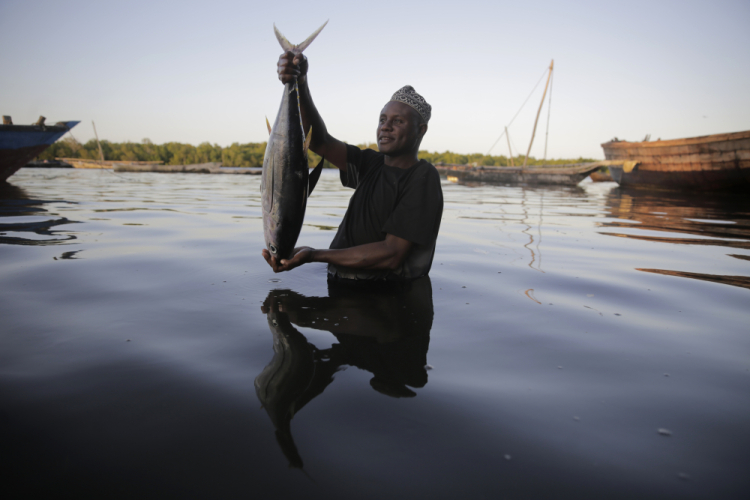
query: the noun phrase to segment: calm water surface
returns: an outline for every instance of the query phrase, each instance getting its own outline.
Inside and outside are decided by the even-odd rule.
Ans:
[[[444,184],[445,210],[431,277],[399,290],[347,290],[327,287],[325,265],[315,264],[275,276],[260,256],[263,243],[258,176],[179,174],[116,174],[106,171],[24,169],[0,189],[0,430],[2,434],[2,491],[15,490],[18,498],[58,495],[109,498],[748,498],[750,491],[750,202],[744,197],[622,191],[613,184],[585,183],[575,189]],[[327,248],[345,211],[350,194],[328,170],[311,199],[300,243]]]

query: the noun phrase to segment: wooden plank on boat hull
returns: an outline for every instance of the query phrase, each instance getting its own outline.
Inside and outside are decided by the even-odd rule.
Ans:
[[[747,190],[750,185],[750,164],[743,168],[721,169],[708,169],[704,168],[685,171],[644,169],[640,165],[630,172],[624,172],[621,166],[611,166],[610,171],[614,180],[622,186],[655,189],[664,189],[702,191],[735,190]]]
[[[0,149],[0,182],[5,181],[18,170],[31,160],[40,154],[50,146],[47,144],[40,144],[40,145],[11,149]]]
[[[731,163],[740,160],[750,160],[750,147],[746,150],[705,153],[679,154],[655,156],[639,156],[635,154],[626,156],[619,158],[623,161],[636,160],[645,165],[650,164],[672,165],[691,164]]]
[[[750,160],[730,160],[732,161],[713,162],[703,161],[676,163],[663,163],[644,161],[639,161],[637,168],[642,171],[671,172],[679,173],[684,172],[717,171],[741,169],[745,169],[750,168]]]
[[[660,144],[661,141],[650,143],[605,143],[603,146],[605,152],[605,156],[609,159],[626,159],[632,157],[636,157],[641,158],[698,154],[709,155],[720,153],[731,153],[739,151],[746,151],[750,150],[750,139],[744,139],[739,141],[727,141],[711,143],[703,143],[692,145],[679,145],[667,146]]]
[[[750,131],[744,131],[735,133],[719,134],[689,138],[666,140],[662,140],[643,142],[638,142],[620,141],[604,143],[602,146],[605,150],[629,149],[634,147],[641,148],[646,150],[655,148],[688,147],[694,146],[699,147],[706,144],[715,145],[723,148],[722,144],[732,143],[733,144],[744,144],[746,140],[750,139]]]

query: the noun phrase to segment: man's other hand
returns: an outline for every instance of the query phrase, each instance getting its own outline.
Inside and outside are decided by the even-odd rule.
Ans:
[[[313,248],[309,247],[298,247],[293,250],[293,255],[291,259],[277,259],[277,257],[271,255],[267,249],[262,249],[262,255],[264,258],[276,273],[281,272],[288,271],[311,261]]]

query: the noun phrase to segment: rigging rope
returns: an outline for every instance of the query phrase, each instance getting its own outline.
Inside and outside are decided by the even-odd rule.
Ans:
[[[546,69],[541,76],[539,80],[534,87],[529,95],[526,99],[521,106],[518,111],[511,120],[505,127],[509,127],[513,122],[519,114],[534,92],[544,78],[547,73],[548,69]],[[488,156],[492,150],[495,146],[505,134],[505,131],[503,131],[496,141],[493,144],[488,151],[487,154]]]

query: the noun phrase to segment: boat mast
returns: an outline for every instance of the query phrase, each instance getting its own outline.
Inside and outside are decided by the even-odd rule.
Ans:
[[[553,69],[554,61],[552,59],[549,69],[548,77],[546,82],[544,91],[538,111],[536,117],[529,146],[527,152],[522,169],[526,167],[528,159],[533,142],[538,121],[544,101],[549,84]]]
[[[551,107],[552,89],[554,81],[551,76],[550,81],[549,95],[550,94],[548,101],[548,113],[546,129],[545,137],[544,160],[546,162],[547,151],[548,139],[549,127],[551,111]]]
[[[99,141],[94,121],[92,119],[92,124],[95,134],[100,155],[100,159],[101,163],[100,164],[100,168],[103,168],[104,161],[104,157],[101,145]]]
[[[510,143],[509,135],[507,129],[507,125],[505,128],[505,134],[507,139],[509,151],[509,157],[511,166],[514,167],[514,163],[512,151]]]

